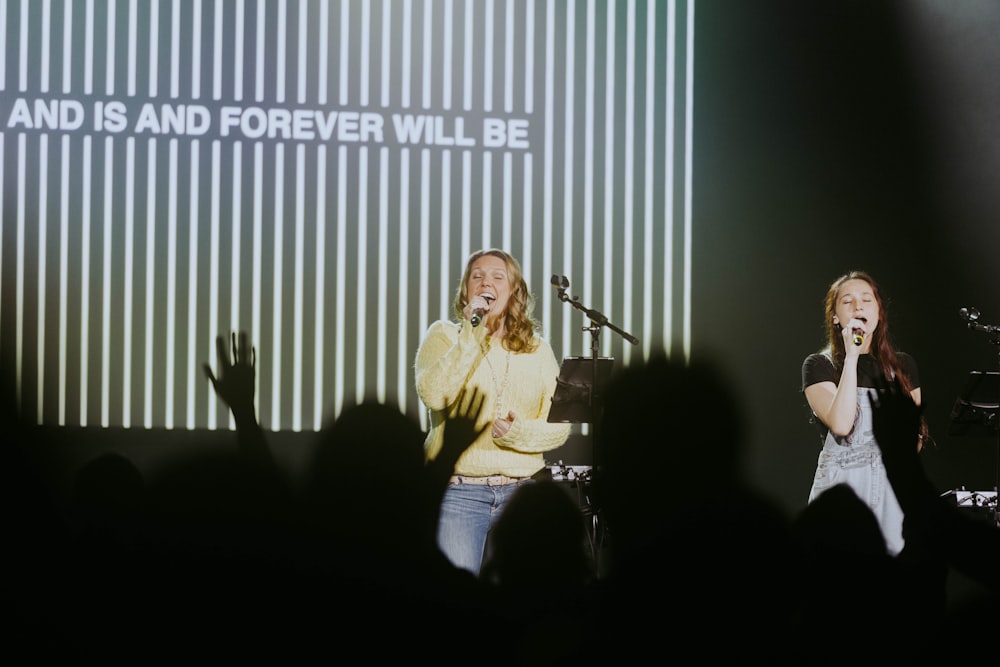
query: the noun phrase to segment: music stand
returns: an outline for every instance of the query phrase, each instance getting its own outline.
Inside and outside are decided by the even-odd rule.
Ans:
[[[956,400],[951,411],[951,424],[949,430],[950,435],[967,436],[993,436],[1000,428],[1000,376],[1000,371],[971,371],[963,391]]]
[[[548,421],[559,423],[594,423],[595,408],[599,405],[603,386],[611,376],[615,358],[607,357],[592,358],[576,356],[564,357],[557,380],[557,387],[552,399]]]

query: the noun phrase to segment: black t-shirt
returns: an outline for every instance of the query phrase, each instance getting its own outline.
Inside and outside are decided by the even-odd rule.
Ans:
[[[809,386],[822,382],[829,381],[837,384],[840,379],[836,375],[832,360],[827,353],[812,353],[804,360],[801,371],[802,379],[802,392]],[[869,353],[859,356],[858,365],[858,380],[857,385],[859,390],[878,387],[882,374],[881,367]],[[913,388],[918,388],[920,384],[917,365],[914,359],[908,354],[904,352],[896,352],[903,371],[908,377]],[[829,428],[810,410],[811,419],[817,426],[821,440],[825,439]]]
[[[840,378],[836,376],[832,360],[826,353],[815,353],[809,355],[802,364],[802,390],[809,386],[820,382],[829,381],[837,384]],[[881,368],[871,355],[865,354],[859,357],[858,364],[858,378],[857,387],[862,388],[875,388],[882,376]],[[920,387],[918,369],[915,360],[908,354],[904,352],[897,352],[897,356],[903,370],[914,389]]]

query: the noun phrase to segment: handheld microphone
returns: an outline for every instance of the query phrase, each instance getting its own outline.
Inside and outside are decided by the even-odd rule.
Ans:
[[[475,308],[473,311],[470,321],[473,327],[477,327],[481,324],[486,312],[484,308]],[[492,295],[486,294],[480,296],[489,303],[496,298]]]
[[[864,337],[862,333],[858,332],[854,332],[852,337],[852,341],[855,346],[861,346],[864,342]]]

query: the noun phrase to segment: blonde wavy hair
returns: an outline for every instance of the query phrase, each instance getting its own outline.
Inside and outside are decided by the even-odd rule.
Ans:
[[[459,320],[464,319],[464,308],[469,302],[467,288],[472,266],[481,257],[489,255],[502,259],[505,263],[511,291],[504,317],[504,326],[507,335],[502,341],[503,348],[515,352],[534,352],[539,344],[535,333],[540,329],[540,325],[532,315],[535,300],[524,279],[520,265],[514,257],[502,250],[495,248],[489,248],[473,252],[468,259],[454,301],[454,310]]]

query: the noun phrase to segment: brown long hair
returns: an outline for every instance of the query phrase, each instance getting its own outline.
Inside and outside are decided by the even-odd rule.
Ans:
[[[502,259],[505,263],[511,290],[504,318],[505,337],[502,342],[504,348],[513,352],[532,352],[539,346],[535,335],[541,326],[533,317],[534,298],[524,279],[520,265],[514,257],[502,250],[495,248],[489,248],[473,252],[468,258],[462,278],[457,290],[454,302],[454,309],[458,319],[464,319],[464,309],[468,302],[467,286],[472,266],[481,257],[488,255]]]
[[[846,353],[840,326],[834,320],[840,290],[844,283],[851,280],[862,280],[870,286],[879,309],[879,324],[871,334],[871,354],[886,379],[898,378],[901,387],[909,394],[914,389],[913,382],[903,369],[890,335],[887,308],[879,286],[869,273],[858,270],[852,270],[833,281],[828,290],[825,300],[825,324],[827,331],[827,346],[825,350],[831,357],[838,382],[843,370],[844,360]],[[929,440],[928,426],[922,415],[919,435],[923,441]]]

